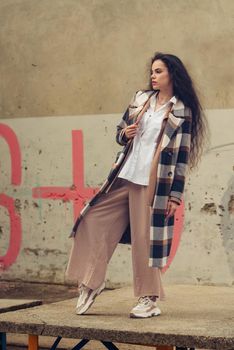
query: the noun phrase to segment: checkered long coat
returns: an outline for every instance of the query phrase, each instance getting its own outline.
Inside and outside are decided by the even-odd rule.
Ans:
[[[170,253],[173,235],[174,219],[174,215],[166,220],[166,212],[168,199],[171,199],[180,205],[184,188],[187,165],[189,156],[191,137],[191,124],[192,118],[191,109],[185,106],[180,100],[176,99],[176,103],[172,105],[168,113],[164,118],[160,142],[157,142],[158,146],[155,155],[157,152],[156,163],[152,161],[151,171],[155,177],[155,181],[153,187],[153,192],[148,195],[153,200],[149,202],[151,213],[150,240],[150,247],[149,266],[163,268],[166,264]],[[128,145],[128,140],[126,139],[123,131],[126,126],[133,124],[136,120],[137,116],[150,96],[154,92],[150,90],[144,91],[137,91],[131,100],[129,105],[120,122],[117,126],[116,140],[120,145],[124,146],[120,156],[124,158],[121,164],[120,170],[126,160],[131,149]],[[118,176],[111,176],[112,168],[109,175],[97,193],[82,210],[73,227],[70,237],[74,237],[80,222],[88,210],[96,203],[97,199],[101,197],[103,193],[107,193],[111,188]],[[130,234],[130,223],[121,237],[120,243],[131,243]],[[117,155],[118,160],[120,151]]]

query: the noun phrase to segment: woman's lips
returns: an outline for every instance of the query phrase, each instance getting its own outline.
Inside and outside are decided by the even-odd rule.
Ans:
[[[154,85],[158,83],[153,81],[152,84],[153,85]]]

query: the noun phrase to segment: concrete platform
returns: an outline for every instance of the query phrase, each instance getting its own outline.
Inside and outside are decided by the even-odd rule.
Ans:
[[[16,310],[37,306],[42,304],[42,302],[41,300],[37,300],[19,299],[0,299],[0,313],[3,313]]]
[[[0,331],[5,332],[42,335],[47,336],[61,336],[66,338],[79,339],[83,338],[133,344],[152,345],[165,345],[191,347],[207,349],[234,349],[234,288],[228,287],[182,285],[166,286],[167,301],[158,303],[162,311],[162,316],[142,320],[129,318],[129,312],[135,301],[132,295],[132,288],[123,288],[113,291],[106,291],[101,294],[86,315],[78,316],[73,312],[77,299],[71,299],[60,302],[17,311],[0,315]]]

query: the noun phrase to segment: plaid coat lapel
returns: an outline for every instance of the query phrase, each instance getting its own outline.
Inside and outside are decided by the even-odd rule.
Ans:
[[[166,126],[162,143],[161,148],[162,149],[166,147],[170,141],[171,138],[176,129],[178,129],[182,124],[185,120],[187,118],[191,118],[191,111],[189,108],[185,107],[182,101],[178,100],[177,100],[176,104],[173,106],[168,116],[168,122]]]
[[[184,121],[184,118],[176,117],[171,111],[168,116],[168,118],[164,133],[161,146],[161,150],[167,147],[176,129],[179,128]]]

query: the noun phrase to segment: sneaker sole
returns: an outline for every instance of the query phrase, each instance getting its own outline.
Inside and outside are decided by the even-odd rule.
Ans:
[[[158,308],[155,309],[157,310],[152,311],[149,313],[143,313],[139,314],[135,313],[130,313],[130,318],[147,318],[155,316],[157,316],[161,315],[161,310]]]
[[[82,309],[78,310],[76,308],[76,314],[79,315],[84,314],[91,306],[95,300],[96,297],[101,294],[101,293],[104,289],[105,287],[105,283],[103,283],[96,291],[94,294],[92,292],[91,294],[85,305],[84,305]]]

